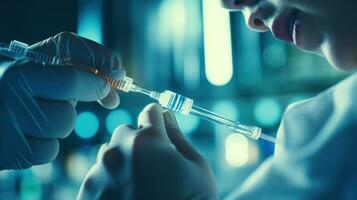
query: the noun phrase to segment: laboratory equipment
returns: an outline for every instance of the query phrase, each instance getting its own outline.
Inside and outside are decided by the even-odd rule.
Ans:
[[[159,92],[149,90],[142,88],[135,84],[132,78],[126,76],[121,80],[114,80],[93,66],[89,66],[72,59],[60,58],[48,55],[44,53],[31,50],[27,44],[13,40],[10,44],[0,43],[0,54],[17,60],[22,59],[28,59],[35,62],[55,66],[63,66],[70,67],[94,74],[108,81],[113,88],[126,92],[132,92],[144,94],[158,101],[161,106],[185,115],[191,114],[205,120],[228,127],[230,129],[234,132],[240,133],[253,139],[258,140],[260,138],[271,142],[276,143],[276,139],[273,137],[263,133],[261,128],[254,126],[244,125],[226,118],[222,116],[195,105],[193,100],[189,98],[171,91],[167,90],[161,93]]]

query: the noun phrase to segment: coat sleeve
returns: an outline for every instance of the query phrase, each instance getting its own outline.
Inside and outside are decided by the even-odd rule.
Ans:
[[[278,131],[278,138],[279,142],[276,146],[274,156],[266,160],[239,188],[225,199],[253,199],[257,200],[262,199],[266,200],[305,199],[350,199],[350,197],[357,198],[357,191],[350,185],[357,182],[357,158],[355,155],[357,151],[357,119],[356,115],[357,111],[357,75],[352,76],[325,92],[315,97],[290,106],[286,111]]]

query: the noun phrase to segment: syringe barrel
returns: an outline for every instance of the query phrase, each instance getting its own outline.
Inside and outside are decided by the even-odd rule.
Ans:
[[[158,99],[160,105],[168,109],[178,112],[182,114],[187,115],[189,114],[191,109],[193,105],[193,100],[189,98],[171,91],[167,90],[165,92],[161,93]]]
[[[251,138],[256,140],[260,138],[261,130],[261,128],[253,126],[243,125],[237,122],[230,120],[210,111],[207,110],[197,106],[193,105],[191,109],[190,114],[194,115],[205,120],[225,126],[235,132],[240,133]]]
[[[253,126],[243,125],[237,122],[230,120],[210,111],[200,107],[194,105],[192,99],[168,90],[164,91],[166,92],[161,93],[158,99],[160,105],[171,110],[178,112],[185,115],[191,114],[208,121],[225,126],[235,132],[243,134],[251,138],[256,140],[260,138],[261,132],[261,128]]]

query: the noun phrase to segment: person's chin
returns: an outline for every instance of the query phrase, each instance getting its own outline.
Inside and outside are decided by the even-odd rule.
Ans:
[[[355,61],[340,60],[335,58],[328,58],[329,63],[335,68],[339,70],[340,70],[344,71],[349,72],[353,71],[357,69],[357,63],[356,65]]]
[[[329,44],[327,43],[322,49],[322,51],[324,55],[332,66],[339,70],[348,71],[356,70],[357,68],[357,58],[354,54],[354,50],[351,49],[346,47],[338,47],[338,45]]]

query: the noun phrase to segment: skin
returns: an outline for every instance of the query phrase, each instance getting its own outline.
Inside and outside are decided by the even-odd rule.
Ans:
[[[96,196],[100,199],[114,199],[127,192],[133,191],[134,199],[141,199],[138,195],[142,194],[146,197],[153,197],[150,199],[191,199],[186,197],[199,197],[201,193],[207,195],[205,199],[217,199],[213,178],[208,165],[183,136],[173,114],[163,113],[159,105],[148,105],[139,116],[139,127],[120,127],[116,130],[108,148],[103,149],[98,157],[97,163],[88,174],[79,193],[79,199],[86,199],[87,195]],[[343,0],[343,3],[332,0],[235,0],[221,0],[224,7],[232,11],[242,11],[245,17],[247,25],[255,31],[262,32],[271,31],[275,20],[284,14],[296,10],[300,25],[298,37],[294,42],[301,49],[324,56],[335,67],[342,70],[353,70],[357,65],[357,61],[354,55],[357,51],[357,28],[353,25],[357,15],[357,3],[353,0]],[[124,184],[123,176],[111,175],[113,171],[120,174],[129,174],[125,169],[125,157],[132,157],[132,180],[131,184]],[[121,151],[112,154],[113,148],[128,146],[131,151],[129,155]],[[106,182],[100,182],[102,174],[109,174]],[[129,135],[134,141],[128,145],[124,138]],[[170,177],[179,171],[183,174],[175,177]],[[198,180],[202,184],[191,184]],[[170,149],[170,143],[176,147]],[[187,184],[191,187],[186,188]]]
[[[280,13],[286,12],[296,9],[301,23],[300,38],[300,43],[298,47],[304,50],[318,54],[323,56],[335,67],[342,70],[351,70],[357,67],[357,59],[355,55],[357,52],[357,36],[356,38],[357,28],[355,25],[357,2],[353,0],[343,0],[342,2],[333,0],[235,0],[221,0],[224,7],[232,11],[242,11],[245,17],[248,27],[256,31],[263,32],[272,30],[272,23]],[[254,19],[258,19],[261,23],[254,23]]]

